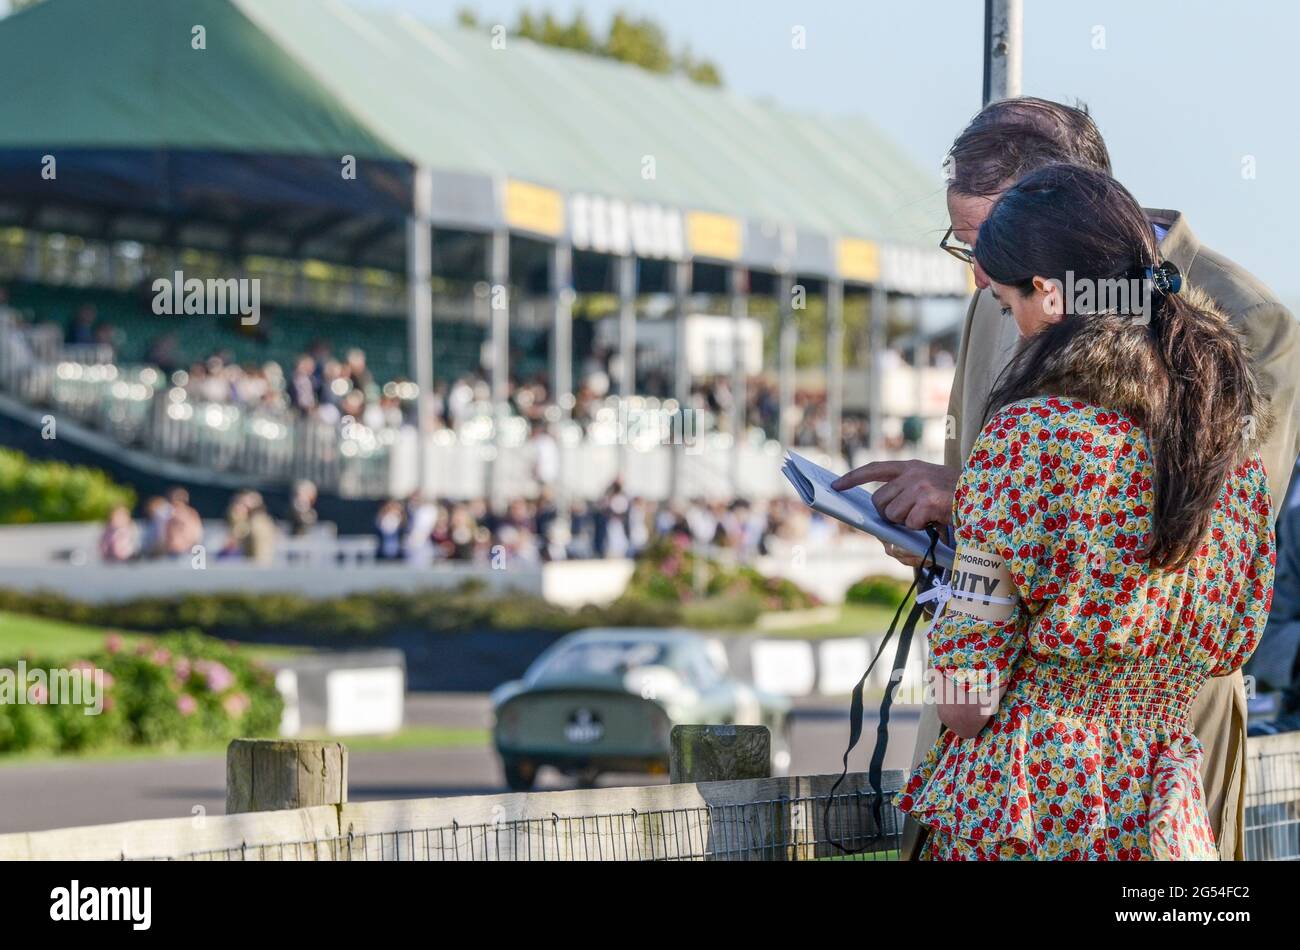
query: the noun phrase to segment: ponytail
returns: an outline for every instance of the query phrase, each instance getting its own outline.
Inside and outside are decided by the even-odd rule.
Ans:
[[[1239,334],[1204,295],[1191,290],[1165,297],[1155,313],[1151,328],[1156,359],[1164,371],[1164,409],[1146,421],[1145,427],[1151,443],[1155,472],[1154,486],[1153,539],[1147,555],[1153,566],[1174,570],[1183,567],[1197,554],[1209,526],[1213,508],[1231,474],[1261,439],[1268,426],[1267,412]]]

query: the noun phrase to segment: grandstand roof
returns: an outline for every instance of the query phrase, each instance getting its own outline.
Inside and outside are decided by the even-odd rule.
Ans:
[[[579,247],[621,251],[615,229],[667,229],[666,239],[632,235],[638,253],[744,260],[759,267],[781,257],[801,267],[869,281],[880,272],[898,289],[965,290],[965,275],[933,246],[944,219],[940,181],[916,167],[865,119],[813,117],[605,59],[544,47],[510,35],[500,50],[485,31],[433,25],[406,14],[359,11],[338,0],[117,0],[50,0],[0,21],[0,175],[9,180],[36,154],[75,155],[59,175],[108,174],[141,207],[223,216],[232,199],[279,202],[284,188],[307,205],[395,213],[409,197],[411,180],[398,167],[424,166],[434,170],[434,221],[477,228],[500,222],[550,238],[567,231]],[[66,183],[46,188],[74,204],[111,190]],[[361,186],[340,188],[339,162],[345,154],[360,159]],[[143,168],[126,170],[123,156],[152,155]],[[213,167],[232,155],[246,158],[234,169]],[[203,27],[203,49],[192,48],[194,27]],[[0,199],[15,198],[13,187],[0,184]],[[168,180],[150,193],[149,175]],[[91,158],[113,152],[113,165]]]

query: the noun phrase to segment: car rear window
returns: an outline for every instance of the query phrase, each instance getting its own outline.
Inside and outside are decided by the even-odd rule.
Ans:
[[[620,675],[640,667],[664,664],[668,657],[667,648],[662,644],[640,641],[615,641],[611,642],[579,643],[562,650],[544,662],[534,675],[534,681],[579,675]]]

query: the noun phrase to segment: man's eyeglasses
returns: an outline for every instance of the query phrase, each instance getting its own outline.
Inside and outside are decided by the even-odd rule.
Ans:
[[[953,228],[949,227],[939,244],[940,248],[965,264],[973,266],[974,260],[973,249],[967,245],[953,239]]]

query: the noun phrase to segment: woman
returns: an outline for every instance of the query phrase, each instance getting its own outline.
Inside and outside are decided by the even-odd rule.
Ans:
[[[1268,485],[1254,446],[1267,415],[1238,337],[1208,299],[1184,286],[1175,268],[1160,261],[1153,229],[1130,194],[1104,174],[1062,164],[1030,174],[1005,193],[980,230],[974,254],[1007,318],[1015,320],[1023,339],[993,392],[984,427],[959,479],[953,519],[959,562],[929,637],[933,668],[942,676],[940,716],[947,729],[910,779],[899,806],[929,829],[923,854],[930,859],[1216,859],[1199,777],[1200,746],[1186,724],[1189,706],[1207,677],[1226,674],[1244,664],[1262,631],[1271,596],[1274,554]]]

